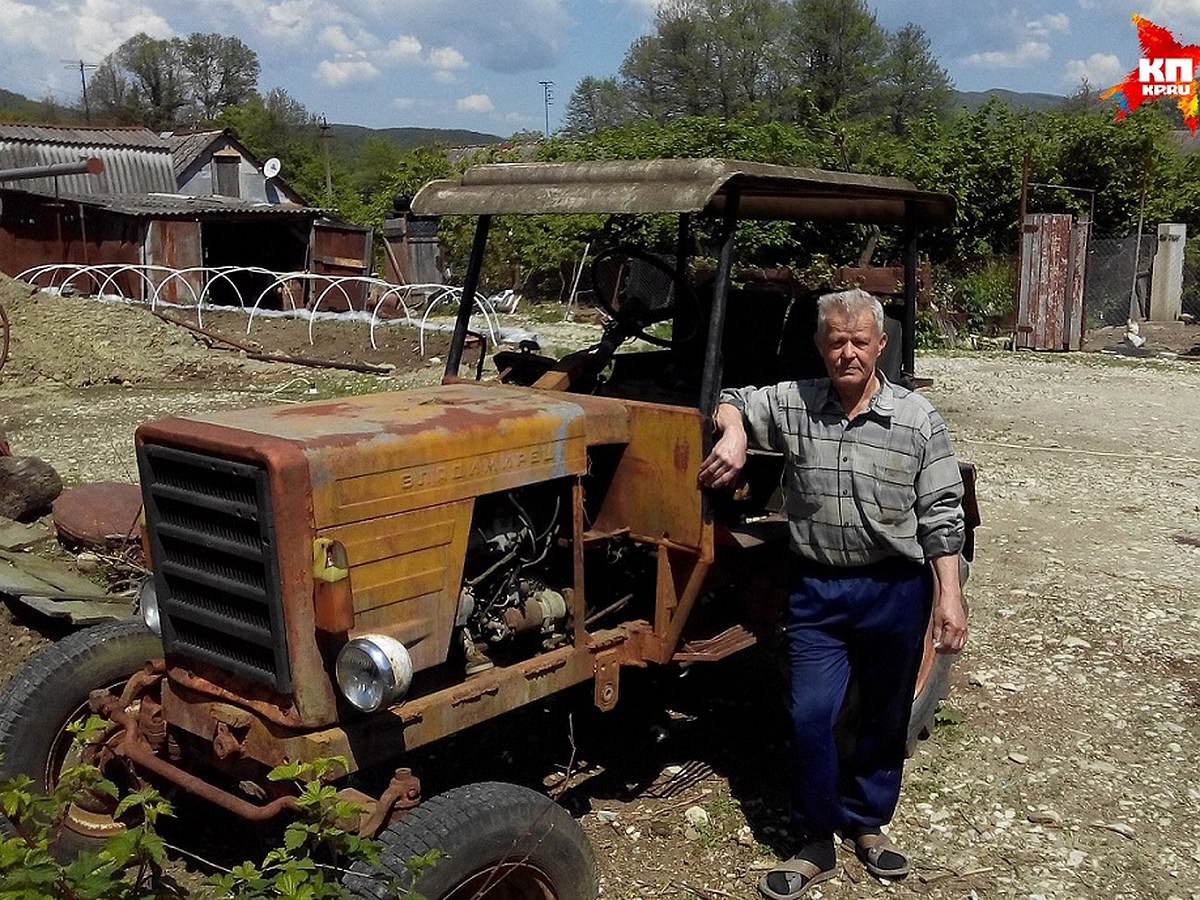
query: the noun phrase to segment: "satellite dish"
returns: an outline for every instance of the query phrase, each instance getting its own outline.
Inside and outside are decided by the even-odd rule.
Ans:
[[[276,177],[281,172],[281,161],[277,158],[273,157],[266,160],[263,166],[263,174],[268,179]]]

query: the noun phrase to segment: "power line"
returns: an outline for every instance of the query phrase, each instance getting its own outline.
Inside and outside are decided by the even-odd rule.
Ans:
[[[538,83],[543,87],[544,97],[545,125],[545,137],[549,138],[550,134],[549,121],[549,108],[553,103],[554,98],[552,89],[554,85],[554,81],[543,80]]]
[[[85,122],[90,124],[90,108],[87,91],[87,86],[85,72],[86,68],[96,69],[100,66],[96,64],[87,64],[80,58],[78,65],[80,76],[82,92],[82,98],[85,114]],[[75,61],[60,60],[69,68],[75,68]]]
[[[70,100],[64,92],[52,86],[51,79],[47,76],[44,83],[39,83],[29,78],[26,74],[15,71],[11,66],[0,64],[0,72],[4,72],[7,83],[22,89],[38,93],[56,100],[66,101]],[[42,97],[28,97],[31,101],[35,102]]]

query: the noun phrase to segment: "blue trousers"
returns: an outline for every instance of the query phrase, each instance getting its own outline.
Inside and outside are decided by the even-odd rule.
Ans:
[[[794,728],[794,763],[791,825],[797,836],[817,836],[855,826],[882,826],[891,820],[898,800],[909,719],[931,606],[931,578],[928,567],[897,559],[851,570],[801,563],[790,594],[787,634],[791,673],[791,712]],[[848,725],[848,740],[835,740],[835,729],[852,677],[859,694],[859,709]]]

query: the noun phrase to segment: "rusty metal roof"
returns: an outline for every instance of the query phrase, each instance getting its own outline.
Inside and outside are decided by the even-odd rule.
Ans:
[[[321,209],[289,204],[274,204],[220,196],[197,197],[170,193],[154,193],[145,195],[85,198],[89,204],[129,216],[161,218],[202,216],[207,217],[237,215],[270,216],[301,216],[314,217],[322,213]]]
[[[262,217],[316,217],[325,213],[323,209],[292,204],[275,204],[221,196],[191,196],[165,192],[141,194],[97,196],[63,192],[58,196],[61,200],[132,217],[160,218],[233,218],[245,216]],[[20,190],[26,190],[23,182]]]
[[[682,213],[721,213],[728,193],[735,190],[741,194],[740,215],[745,218],[795,220],[837,220],[880,224],[903,223],[910,205],[920,225],[948,225],[954,218],[954,201],[949,195],[919,190],[911,183],[901,179],[719,159],[664,159],[660,160],[559,163],[508,163],[479,165],[467,169],[460,180],[437,180],[423,187],[413,200],[412,211],[418,215]]]
[[[104,172],[98,176],[86,175],[63,176],[23,181],[21,187],[28,192],[46,195],[94,196],[174,191],[176,186],[170,149],[161,137],[144,128],[94,128],[0,123],[0,168],[18,168],[76,161],[88,157],[98,157],[104,162]]]

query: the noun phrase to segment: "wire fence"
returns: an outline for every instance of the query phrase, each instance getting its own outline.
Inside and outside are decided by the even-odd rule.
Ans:
[[[1149,293],[1153,257],[1157,244],[1157,234],[1142,234],[1140,250],[1137,236],[1091,238],[1089,244],[1084,293],[1084,314],[1086,327],[1123,324],[1131,317],[1131,308],[1141,319],[1149,312]]]
[[[1136,235],[1094,238],[1089,243],[1084,300],[1085,320],[1088,327],[1122,324],[1134,314],[1140,318],[1148,317],[1154,257],[1158,246],[1157,230],[1142,235],[1140,252]],[[1187,242],[1182,275],[1181,312],[1200,321],[1200,235]]]
[[[1194,321],[1200,321],[1200,236],[1189,240],[1186,244],[1182,277],[1181,311],[1185,314],[1193,317]]]

